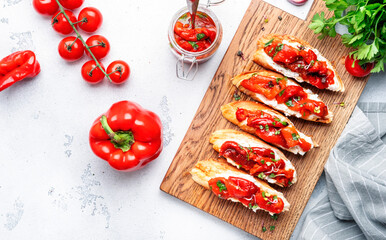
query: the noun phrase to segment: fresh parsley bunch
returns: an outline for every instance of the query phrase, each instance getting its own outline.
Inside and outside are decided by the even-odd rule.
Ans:
[[[322,33],[318,38],[322,39],[326,36],[336,37],[335,25],[339,23],[348,27],[348,32],[351,34],[342,34],[342,42],[349,47],[358,48],[349,54],[353,54],[354,59],[360,59],[360,64],[364,64],[370,62],[376,62],[375,66],[372,70],[373,73],[377,72],[384,71],[384,65],[386,61],[386,0],[324,0],[328,9],[334,12],[334,16],[327,19],[325,17],[325,13],[323,12],[315,14],[309,27],[316,34]]]

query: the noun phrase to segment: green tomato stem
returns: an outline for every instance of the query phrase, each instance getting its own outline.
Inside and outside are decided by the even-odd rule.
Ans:
[[[78,31],[73,23],[65,12],[64,8],[63,7],[60,3],[59,0],[56,0],[57,3],[60,9],[60,13],[62,13],[69,23],[75,32],[77,36],[77,38],[81,40],[82,43],[86,49],[89,53],[91,57],[95,62],[97,66],[102,72],[110,82],[112,82],[111,78],[109,76],[106,72],[102,67],[99,62],[94,55],[90,49],[90,48],[86,43],[83,38]]]

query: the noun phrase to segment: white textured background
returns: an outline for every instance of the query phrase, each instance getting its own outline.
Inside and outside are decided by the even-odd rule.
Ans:
[[[97,33],[106,36],[111,44],[111,53],[102,61],[106,67],[113,60],[122,59],[128,62],[132,71],[129,81],[121,86],[115,86],[106,82],[92,87],[81,79],[80,69],[86,58],[74,63],[67,63],[57,54],[57,46],[62,37],[50,27],[50,19],[39,15],[34,11],[30,0],[0,0],[0,59],[17,50],[31,49],[36,53],[41,66],[41,73],[33,79],[23,81],[0,93],[0,239],[254,239],[250,235],[230,225],[160,191],[159,186],[195,113],[204,94],[249,4],[248,0],[228,0],[222,6],[212,7],[223,25],[224,33],[223,41],[216,55],[209,61],[202,65],[194,81],[183,81],[175,77],[175,59],[168,49],[167,30],[171,16],[185,4],[184,0],[155,1],[143,0],[86,1],[84,6],[94,6],[101,10],[104,20],[102,27]],[[105,111],[115,102],[126,99],[134,101],[155,112],[161,117],[164,127],[165,148],[160,157],[142,170],[132,173],[120,173],[110,168],[106,162],[93,155],[88,144],[88,131],[95,118]],[[360,101],[381,101],[385,99],[382,94],[386,89],[385,74],[372,77]]]

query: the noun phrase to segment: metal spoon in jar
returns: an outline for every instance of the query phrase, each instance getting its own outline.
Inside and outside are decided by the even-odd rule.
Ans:
[[[193,30],[195,27],[195,20],[197,9],[199,4],[199,0],[185,0],[187,1],[187,5],[189,12],[191,15],[191,19],[192,23],[191,24]]]

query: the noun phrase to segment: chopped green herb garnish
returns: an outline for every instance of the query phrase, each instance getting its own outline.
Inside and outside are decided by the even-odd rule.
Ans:
[[[281,159],[270,159],[274,162],[276,162],[280,160]]]
[[[269,126],[267,125],[265,125],[265,131],[269,132],[267,131],[269,131]]]
[[[196,42],[190,41],[187,42],[196,50],[198,49],[198,44],[197,46]]]
[[[262,131],[264,129],[263,125],[259,125],[259,127]]]
[[[285,90],[286,89],[282,90],[283,91],[279,92],[279,96],[282,96],[284,94]]]
[[[260,161],[262,164],[265,164],[265,160],[264,159]]]
[[[274,197],[273,195],[273,200],[277,200],[277,195],[275,195]]]
[[[265,43],[264,46],[265,47],[270,46],[272,43],[274,39],[273,37],[272,39]]]
[[[275,55],[279,52],[283,49],[283,44],[278,44],[275,49],[275,54],[272,56],[277,56]]]
[[[277,214],[273,214],[272,216],[271,214],[271,218],[275,220],[279,219],[278,218],[278,215]]]
[[[290,181],[288,181],[288,185],[292,185],[293,183]]]
[[[268,85],[270,88],[274,87],[273,82],[271,81],[269,81]]]
[[[314,112],[316,113],[320,113],[321,109],[320,111],[320,106],[316,106],[318,107],[315,107]]]
[[[239,95],[236,93],[235,92],[233,96],[236,101],[239,101],[241,99],[240,95]]]
[[[285,104],[289,107],[293,107],[294,106],[292,100],[293,99],[289,99]]]
[[[219,192],[221,193],[222,191],[226,191],[227,189],[224,183],[222,183],[219,179],[216,184],[219,188]]]
[[[252,208],[253,210],[258,208],[258,205],[254,205]]]
[[[242,166],[243,165],[238,165],[239,170]]]
[[[272,162],[267,162],[266,166],[267,165],[268,166],[272,165]]]
[[[204,38],[205,36],[205,34],[203,33],[198,33],[196,36],[198,41]]]
[[[293,140],[297,141],[298,139],[299,141],[300,137],[298,134],[294,133],[292,133],[292,136]]]
[[[275,227],[276,226],[270,226],[269,229],[270,227],[270,231],[274,231]]]
[[[263,198],[266,198],[265,192],[263,190],[262,193]]]
[[[262,229],[263,232],[266,232],[267,231],[266,227],[263,226]]]
[[[276,130],[278,131],[274,131],[276,132],[273,134],[278,135],[282,132],[280,130]]]
[[[253,204],[249,203],[248,208],[251,209],[252,209],[252,205]]]
[[[289,125],[288,124],[287,122],[283,121],[278,118],[273,119],[278,122],[279,122],[285,126]]]
[[[271,178],[275,178],[276,176],[276,175],[272,173],[268,176]]]
[[[284,79],[282,78],[276,78],[276,82],[278,85],[280,81]]]
[[[308,103],[306,102],[303,103],[299,106],[302,107],[306,105]]]
[[[270,152],[270,154],[275,155],[275,153],[274,152]]]
[[[259,173],[258,178],[263,179],[264,179],[264,175],[265,177],[264,173],[260,172],[262,173]]]

